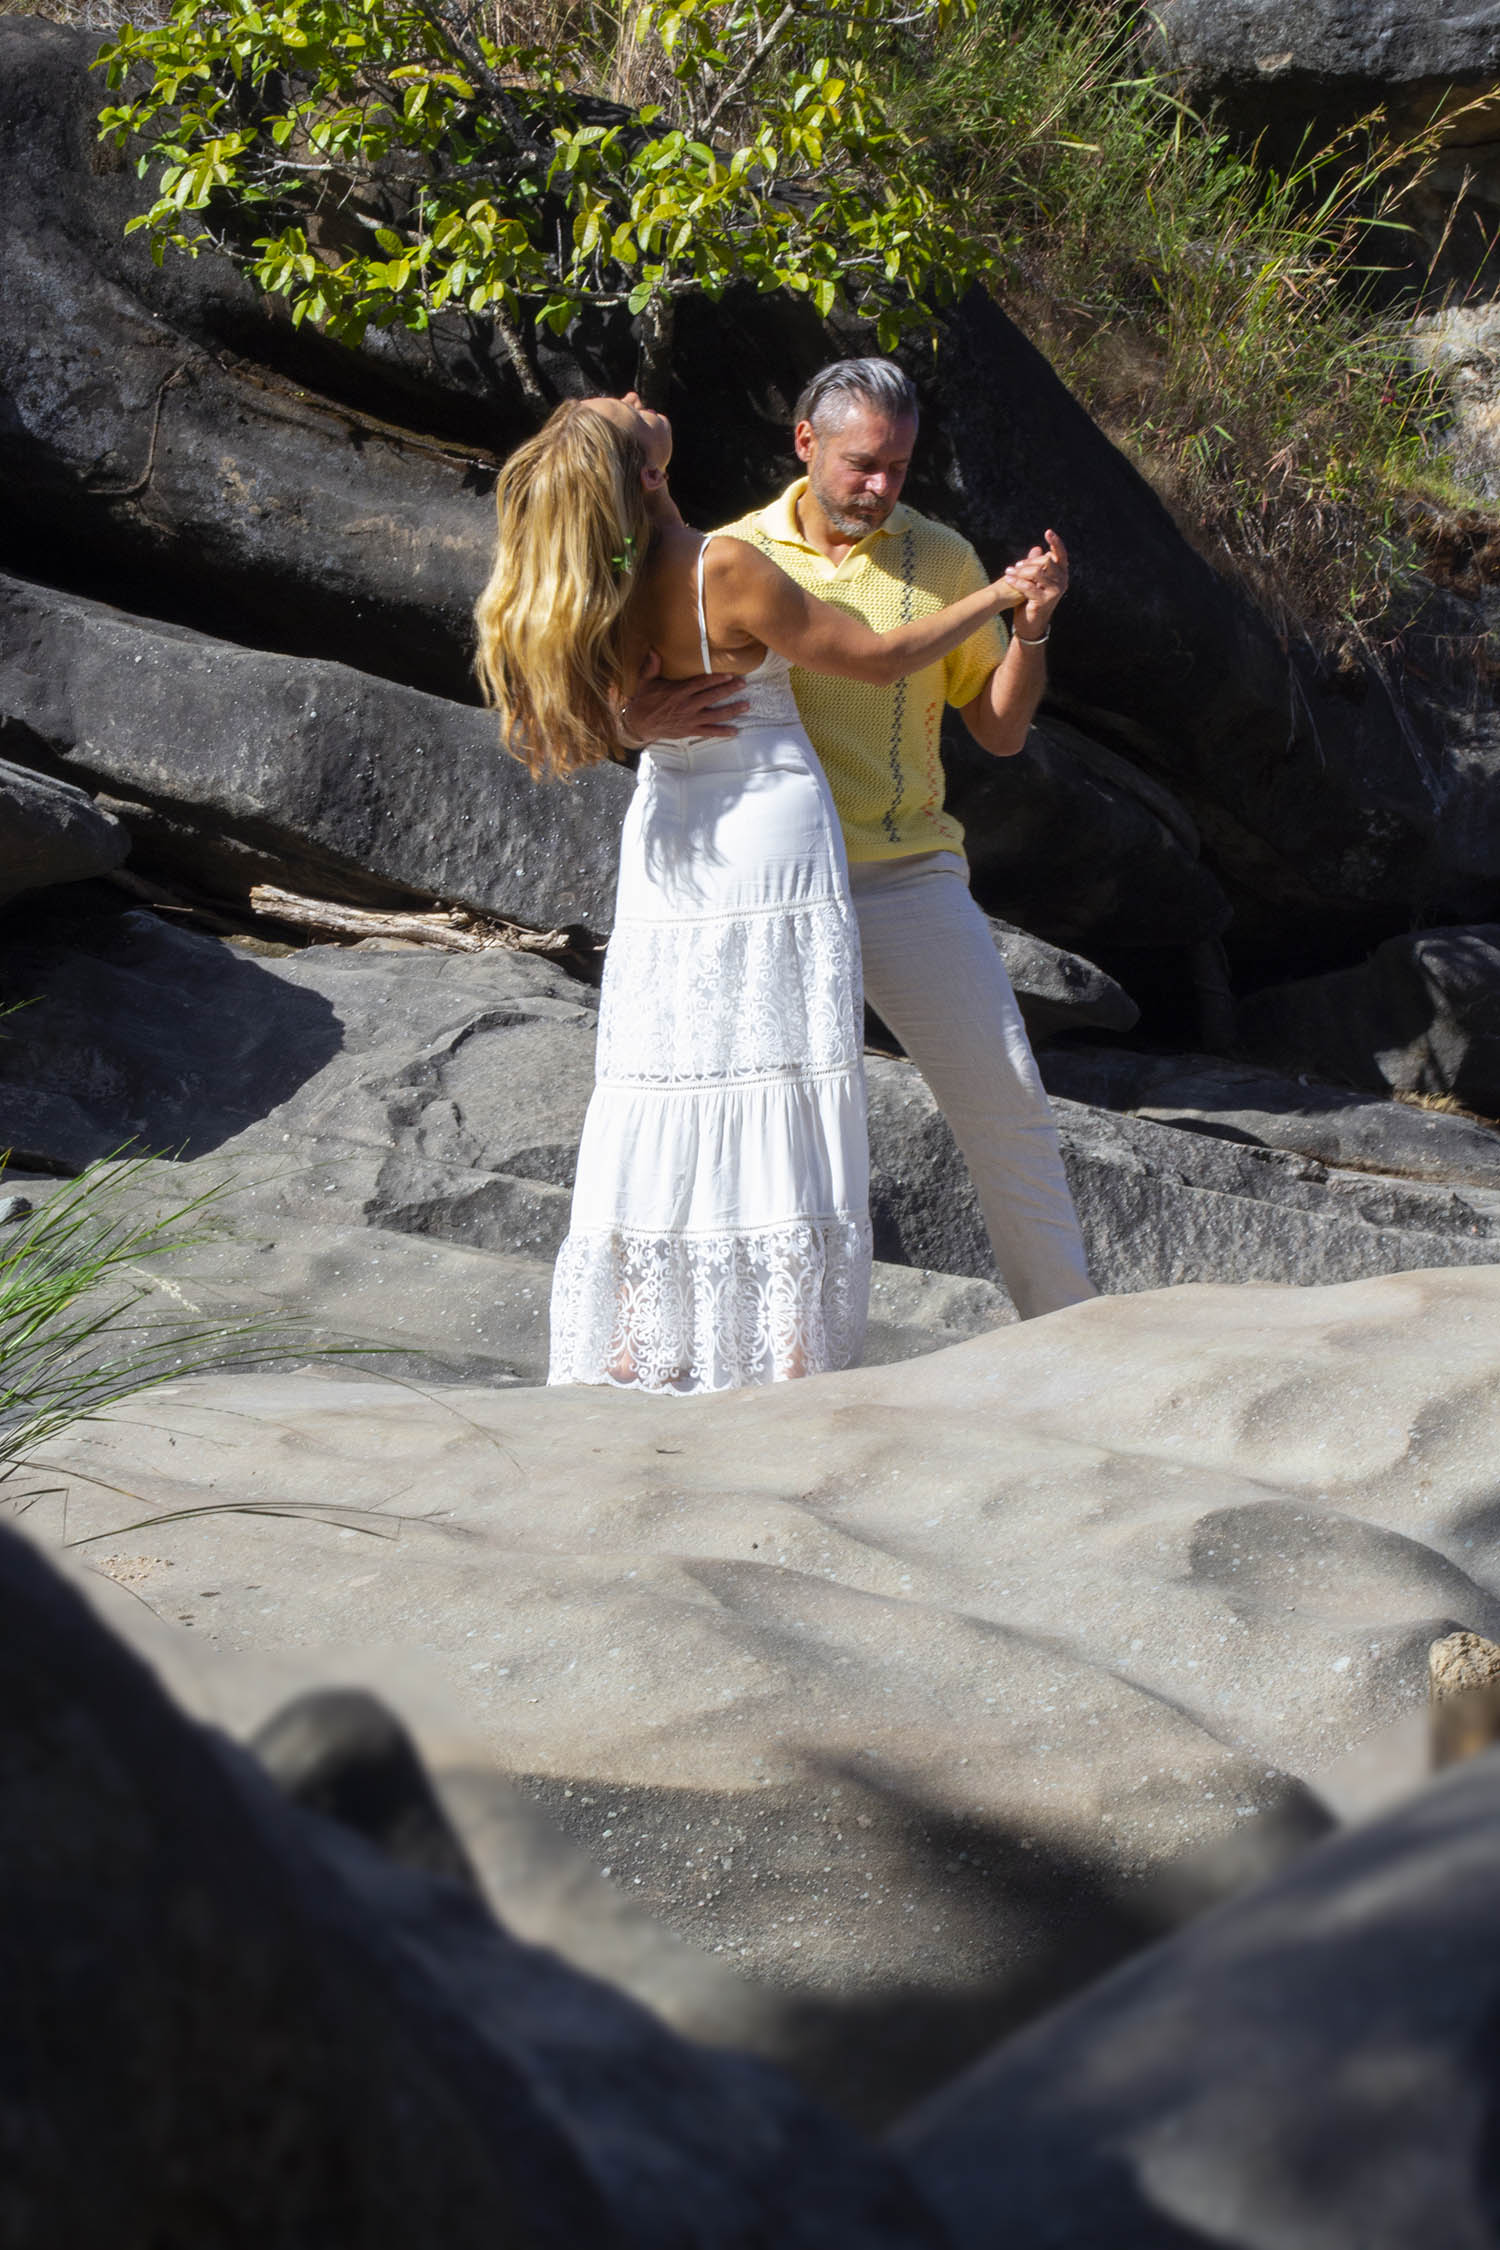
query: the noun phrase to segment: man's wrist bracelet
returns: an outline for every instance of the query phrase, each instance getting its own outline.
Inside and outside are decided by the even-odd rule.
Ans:
[[[1043,645],[1050,639],[1051,631],[1050,626],[1041,636],[1030,638],[1013,631],[1012,638],[1022,646],[1030,647]]]

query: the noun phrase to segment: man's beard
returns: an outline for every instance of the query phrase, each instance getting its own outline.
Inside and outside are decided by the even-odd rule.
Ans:
[[[895,502],[873,501],[867,504],[868,512],[855,509],[852,504],[836,502],[825,490],[818,479],[809,473],[809,487],[831,529],[839,536],[856,542],[867,536],[884,522],[892,510]]]

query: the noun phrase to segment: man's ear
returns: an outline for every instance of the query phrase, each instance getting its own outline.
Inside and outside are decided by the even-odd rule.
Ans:
[[[798,458],[805,463],[809,462],[816,445],[816,433],[811,423],[805,420],[797,423],[794,430],[794,448]]]

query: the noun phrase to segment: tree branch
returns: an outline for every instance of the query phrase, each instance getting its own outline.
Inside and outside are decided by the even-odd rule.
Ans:
[[[786,4],[769,28],[763,34],[751,56],[725,89],[721,91],[702,123],[701,134],[706,137],[720,114],[744,89],[784,28],[799,13],[797,0],[786,0]]]

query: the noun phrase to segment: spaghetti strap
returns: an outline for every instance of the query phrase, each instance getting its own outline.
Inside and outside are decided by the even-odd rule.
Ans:
[[[710,673],[713,668],[711,660],[704,599],[704,567],[707,547],[714,535],[711,531],[702,540],[697,561],[696,581],[697,597],[697,614],[703,673]]]

